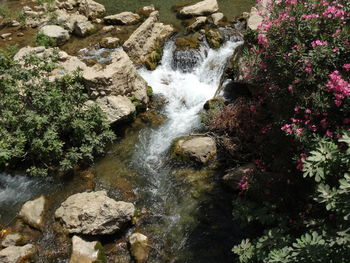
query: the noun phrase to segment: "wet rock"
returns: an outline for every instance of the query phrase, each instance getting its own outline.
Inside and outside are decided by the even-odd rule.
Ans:
[[[112,95],[96,99],[96,103],[100,106],[102,110],[106,115],[108,120],[111,124],[122,121],[127,120],[129,120],[133,118],[136,111],[136,108],[129,98],[121,96],[115,96]]]
[[[148,86],[145,80],[140,76],[132,62],[126,53],[122,50],[116,50],[111,55],[111,63],[104,68],[97,66],[88,69],[83,72],[83,78],[90,92],[97,92],[97,94],[101,94],[102,92],[107,95],[113,95],[117,96],[119,95],[133,97],[137,100],[145,104],[147,104],[149,100],[147,93],[147,88]]]
[[[150,249],[150,247],[148,243],[148,238],[144,235],[140,233],[133,233],[129,238],[130,247],[130,251],[132,256],[135,260],[138,263],[145,263],[147,260],[149,255]]]
[[[100,46],[103,48],[111,48],[109,49],[116,48],[119,44],[120,42],[119,38],[113,37],[106,37],[105,39],[104,37],[100,43]]]
[[[209,137],[200,136],[196,137],[192,137],[179,139],[176,143],[175,141],[174,155],[182,159],[187,159],[196,161],[203,164],[207,163],[211,159],[216,156],[217,150],[215,141]]]
[[[74,31],[73,31],[77,36],[84,37],[90,34],[94,31],[95,27],[90,21],[78,21],[74,23]]]
[[[121,243],[116,244],[112,252],[113,256],[112,255],[113,261],[110,262],[119,263],[128,263],[132,262],[132,261],[128,248],[128,243],[126,242],[119,242]]]
[[[4,39],[5,39],[11,36],[13,34],[11,33],[3,33],[5,34],[1,34],[1,38]]]
[[[206,32],[206,38],[211,48],[216,49],[220,47],[223,43],[224,42],[224,38],[218,29],[210,29],[210,30]]]
[[[59,219],[63,223],[63,227],[70,233],[76,233],[92,235],[96,235],[113,234],[122,228],[125,224],[130,222],[135,212],[135,208],[133,204],[121,201],[116,201],[108,197],[106,191],[99,191],[95,192],[86,192],[73,195],[67,198],[55,212],[55,217]]]
[[[79,3],[79,7],[78,9],[80,13],[91,19],[101,17],[105,14],[106,10],[104,6],[92,0],[79,0],[78,3]]]
[[[98,262],[102,263],[106,262],[106,258],[104,254],[103,248],[100,243],[96,241],[92,242],[88,242],[84,240],[77,236],[73,236],[72,241],[72,253],[70,258],[69,263],[91,263]]]
[[[193,5],[187,6],[182,8],[178,13],[179,16],[182,17],[201,16],[209,15],[218,11],[219,9],[218,5],[217,0],[204,0]]]
[[[31,244],[28,244],[24,246],[10,246],[0,251],[0,262],[3,263],[25,263],[34,262],[34,258],[36,251],[36,250],[35,246]]]
[[[190,30],[197,30],[204,26],[207,20],[208,19],[204,16],[200,16],[195,19],[195,23],[194,21],[188,28]]]
[[[219,25],[220,23],[221,22],[222,22],[224,18],[224,14],[219,12],[217,13],[215,13],[211,15],[211,17],[213,21],[213,22],[215,25]]]
[[[159,22],[159,11],[154,11],[146,20],[141,26],[136,29],[129,38],[124,44],[123,46],[126,51],[132,60],[137,63],[142,63],[148,59],[149,54],[156,50],[160,49],[164,42],[167,37],[174,32],[174,28],[170,25],[165,25]]]
[[[40,29],[40,33],[41,33],[53,39],[57,42],[58,45],[63,44],[67,41],[69,40],[70,36],[68,31],[61,27],[56,25],[46,25]]]
[[[115,25],[131,25],[136,24],[140,21],[141,17],[137,14],[130,12],[123,12],[118,14],[107,16],[104,19],[104,20],[106,24]]]
[[[244,165],[236,168],[226,174],[222,179],[225,185],[229,187],[234,190],[236,190],[238,189],[238,185],[242,178],[252,172],[256,171],[256,167],[255,164],[251,163]]]
[[[19,216],[28,224],[33,227],[38,229],[42,229],[43,225],[44,221],[43,223],[44,212],[46,200],[44,196],[40,196],[40,197],[34,200],[26,202],[22,207],[19,213]]]
[[[11,22],[11,26],[13,27],[17,27],[21,25],[18,21],[14,20]]]
[[[155,7],[152,5],[148,6],[144,6],[139,9],[138,12],[141,16],[149,16],[152,12],[156,11]]]
[[[20,244],[23,240],[23,236],[22,235],[17,233],[12,233],[14,234],[7,234],[3,240],[2,239],[1,246],[4,247],[15,246]]]

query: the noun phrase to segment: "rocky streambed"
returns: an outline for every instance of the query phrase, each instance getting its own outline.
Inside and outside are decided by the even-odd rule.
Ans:
[[[179,18],[186,19],[181,33],[176,33],[175,27],[160,22],[159,13],[154,6],[142,7],[138,13],[126,12],[105,16],[105,7],[91,0],[55,1],[54,6],[30,4],[22,9],[26,12],[25,25],[55,41],[61,47],[58,51],[59,67],[50,73],[49,79],[59,78],[79,68],[90,98],[89,103],[97,103],[106,114],[119,136],[119,140],[108,148],[105,156],[89,169],[75,171],[74,175],[60,178],[40,179],[5,173],[0,174],[1,222],[4,226],[1,236],[0,262],[221,262],[228,262],[232,260],[230,249],[240,234],[231,220],[231,208],[230,193],[225,191],[221,182],[224,172],[220,169],[218,151],[215,140],[202,132],[200,113],[205,102],[213,98],[222,82],[222,77],[228,61],[238,46],[242,44],[240,31],[245,25],[245,19],[227,21],[216,0],[207,0],[176,9]],[[26,54],[34,53],[40,56],[57,51],[53,48],[25,46],[14,57],[21,64]],[[53,23],[49,18],[49,7],[59,23]],[[83,51],[81,43],[90,42]],[[14,25],[6,25],[3,30],[7,30]]]

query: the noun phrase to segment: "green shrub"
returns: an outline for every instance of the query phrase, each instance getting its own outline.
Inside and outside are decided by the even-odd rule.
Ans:
[[[37,33],[35,37],[35,41],[38,46],[43,46],[47,48],[50,47],[56,47],[57,45],[57,44],[56,40],[42,33]]]
[[[30,175],[46,175],[52,172],[66,172],[80,164],[92,162],[95,155],[103,153],[105,145],[113,140],[114,134],[110,131],[108,123],[100,108],[96,106],[87,107],[84,103],[88,100],[78,72],[50,82],[46,76],[56,67],[57,55],[53,54],[46,54],[41,57],[30,55],[26,57],[23,66],[0,53],[0,133],[0,166],[14,169],[25,168]]]

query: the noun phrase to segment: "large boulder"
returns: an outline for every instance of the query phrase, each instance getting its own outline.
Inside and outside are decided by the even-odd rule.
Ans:
[[[179,157],[183,159],[188,159],[193,160],[197,162],[205,164],[215,156],[217,152],[216,142],[211,137],[199,136],[195,136],[197,137],[182,138],[176,141],[174,151],[175,156]]]
[[[105,67],[95,66],[84,70],[83,75],[83,79],[91,94],[95,93],[98,95],[109,95],[133,97],[140,102],[147,104],[149,100],[147,93],[147,82],[140,76],[132,62],[126,53],[122,50],[116,50],[111,55],[111,63]]]
[[[92,0],[78,0],[79,7],[78,9],[80,13],[91,19],[102,17],[106,12],[106,10],[104,6]]]
[[[180,9],[178,15],[181,17],[202,16],[209,15],[218,11],[219,9],[218,5],[217,0],[204,0],[193,5],[187,6]]]
[[[129,98],[125,97],[118,95],[120,96],[109,95],[111,96],[102,97],[97,99],[96,102],[100,107],[105,114],[106,114],[107,118],[110,123],[111,124],[125,120],[131,119],[134,114],[135,114],[136,110],[136,108]],[[89,103],[94,103],[91,101],[89,101]]]
[[[10,246],[0,251],[0,262],[3,263],[27,263],[34,262],[34,258],[36,251],[36,250],[35,246],[31,244],[28,244],[24,246]]]
[[[211,16],[213,23],[213,24],[218,25],[223,21],[225,17],[223,13],[219,12],[217,13],[215,13],[211,15]]]
[[[145,263],[147,260],[149,255],[150,249],[147,236],[144,235],[140,233],[134,233],[129,237],[130,249],[131,254],[137,263]]]
[[[40,196],[40,197],[34,200],[26,202],[22,207],[19,213],[19,215],[23,220],[24,221],[31,226],[38,229],[42,229],[43,228],[44,218],[44,213],[46,200],[44,196]]]
[[[63,227],[70,233],[93,235],[98,235],[113,234],[122,228],[126,223],[130,222],[135,212],[134,204],[121,201],[116,201],[108,197],[106,191],[98,191],[96,192],[86,192],[73,195],[67,198],[55,212],[55,217],[59,219],[63,223]]]
[[[121,13],[104,17],[104,20],[106,24],[115,25],[129,25],[136,24],[140,21],[141,17],[138,14],[130,12],[123,12]]]
[[[72,253],[70,258],[69,263],[91,263],[98,262],[102,263],[105,262],[105,257],[104,253],[103,248],[100,243],[96,241],[92,242],[85,241],[79,237],[77,236],[73,236],[72,241]]]
[[[165,25],[159,22],[159,12],[154,10],[150,15],[132,34],[123,46],[125,50],[133,61],[137,63],[141,63],[145,62],[150,54],[154,51],[159,49],[164,42],[166,38],[174,32],[174,28],[170,25]]]
[[[64,44],[65,42],[69,40],[70,36],[68,31],[61,27],[56,25],[47,25],[43,27],[42,27],[39,32],[42,34],[47,36],[55,40],[58,45]]]

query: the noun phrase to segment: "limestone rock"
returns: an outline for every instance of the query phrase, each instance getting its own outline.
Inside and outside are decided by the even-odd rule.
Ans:
[[[77,236],[73,236],[72,241],[72,253],[70,258],[69,263],[85,263],[102,262],[100,263],[104,262],[98,260],[102,260],[104,253],[102,247],[97,241],[91,242],[84,241],[84,240]]]
[[[159,12],[154,10],[150,15],[140,26],[132,34],[123,46],[126,51],[130,57],[134,62],[138,63],[142,62],[146,60],[148,55],[150,54],[160,46],[158,45],[162,45],[167,37],[174,32],[174,28],[169,25],[165,25],[159,22]]]
[[[141,17],[137,14],[130,12],[123,12],[118,14],[107,16],[104,19],[104,20],[106,24],[115,25],[130,25],[138,23],[140,21]]]
[[[268,2],[270,0],[261,0],[256,6],[252,7],[249,16],[247,23],[248,28],[249,28],[252,30],[257,30],[258,26],[263,22],[263,17],[259,14],[267,12],[267,8]]]
[[[70,233],[74,233],[94,235],[112,234],[116,232],[127,223],[130,222],[135,212],[135,208],[133,204],[121,201],[116,201],[108,197],[106,191],[98,191],[96,192],[86,192],[73,195],[67,198],[55,212],[55,217],[59,219],[63,223],[63,227]]]
[[[211,17],[213,21],[213,22],[215,25],[219,25],[220,22],[223,21],[224,17],[224,14],[220,12],[216,13],[215,13],[211,15]]]
[[[43,225],[44,221],[43,223],[44,212],[46,200],[44,196],[40,196],[40,197],[34,200],[26,202],[22,207],[19,213],[19,216],[28,224],[35,228],[42,229]]]
[[[113,37],[106,37],[105,39],[104,37],[100,43],[100,46],[103,48],[115,48],[119,45],[120,41],[119,38]]]
[[[95,28],[95,26],[89,21],[76,21],[74,25],[74,32],[77,36],[84,37],[91,33]]]
[[[148,6],[144,6],[140,8],[139,7],[138,13],[143,16],[149,16],[152,12],[156,11],[155,7],[152,5]]]
[[[89,68],[83,72],[83,78],[86,85],[90,92],[94,92],[102,95],[102,93],[109,95],[120,95],[130,97],[134,96],[140,102],[147,104],[149,99],[147,95],[147,82],[140,76],[132,62],[126,53],[122,50],[116,50],[111,54],[112,62],[104,68],[95,67]]]
[[[41,33],[55,40],[57,40],[56,41],[58,45],[62,44],[69,40],[70,36],[68,31],[61,27],[56,25],[46,25],[40,29],[40,33]]]
[[[31,244],[28,244],[24,246],[10,246],[0,251],[0,262],[3,263],[25,263],[34,262],[33,258],[36,252],[36,250],[35,246]]]
[[[108,25],[110,26],[104,26],[101,30],[105,33],[107,33],[112,31],[116,28],[112,25]]]
[[[117,122],[119,121],[126,120],[133,116],[133,115],[136,111],[136,109],[134,105],[129,98],[121,96],[115,96],[112,95],[96,99],[96,103],[100,106],[102,110],[107,116],[108,121],[112,124]]]
[[[217,151],[216,144],[214,140],[209,137],[199,136],[197,137],[193,137],[181,139],[176,142],[175,149],[175,154],[176,156],[188,158],[204,164],[206,163],[216,155]]]
[[[224,42],[224,38],[221,33],[218,29],[211,29],[206,32],[206,38],[211,48],[216,49],[220,47],[223,43]]]
[[[19,245],[23,239],[23,236],[21,234],[15,233],[13,234],[7,234],[3,240],[2,239],[1,245],[2,247],[6,247]]]
[[[148,238],[144,235],[140,233],[133,233],[129,238],[130,248],[131,254],[137,263],[145,263],[147,260],[149,255],[150,249],[150,247],[148,243]]]
[[[78,1],[79,5],[79,12],[89,18],[92,19],[96,18],[101,17],[105,14],[106,10],[104,6],[92,0],[80,0]]]
[[[219,9],[218,5],[217,0],[204,0],[193,5],[187,6],[181,9],[180,8],[179,15],[182,17],[198,16],[202,16],[209,15],[218,11]]]
[[[188,29],[193,30],[197,30],[199,29],[206,23],[207,19],[205,16],[201,16],[196,18],[194,23],[191,24],[188,28]]]

